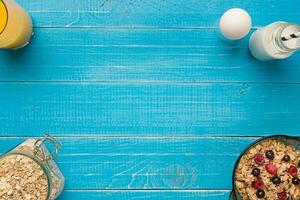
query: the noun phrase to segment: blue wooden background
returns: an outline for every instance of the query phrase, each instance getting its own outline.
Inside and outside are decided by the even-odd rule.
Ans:
[[[298,136],[300,132],[300,53],[286,60],[264,63],[254,60],[248,52],[247,39],[236,43],[225,43],[218,37],[217,22],[223,11],[233,7],[242,7],[252,15],[254,29],[274,21],[283,20],[300,23],[299,0],[230,0],[226,1],[214,0],[17,0],[33,17],[35,34],[31,44],[24,49],[14,52],[0,51],[0,151],[4,152],[29,137],[40,137],[43,133],[48,132],[58,137],[64,145],[57,161],[67,179],[64,193],[59,200],[84,200],[97,199],[110,200],[145,199],[158,200],[162,199],[183,200],[204,199],[227,200],[231,187],[231,176],[234,164],[240,152],[258,137],[281,133]]]

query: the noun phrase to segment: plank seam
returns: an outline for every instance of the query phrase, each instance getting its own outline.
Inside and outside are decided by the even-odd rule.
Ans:
[[[203,29],[210,30],[218,29],[218,27],[166,27],[148,26],[34,26],[35,29],[95,29],[114,30],[199,30]],[[251,28],[251,30],[255,30],[261,27],[257,26],[255,26]]]
[[[256,135],[248,136],[234,136],[236,135],[230,136],[232,135],[224,136],[211,136],[207,135],[195,136],[149,136],[132,136],[112,135],[101,135],[95,134],[81,135],[83,134],[77,135],[68,135],[70,134],[62,135],[58,135],[54,134],[55,137],[63,139],[82,139],[80,138],[90,139],[97,138],[102,139],[100,138],[107,139],[169,139],[167,138],[174,139],[180,139],[184,138],[191,139],[225,139],[223,138],[232,139],[257,139],[262,137],[264,136],[254,136]],[[1,134],[0,139],[22,139],[34,137],[38,137],[36,136],[28,135],[22,136],[18,136],[2,135]]]
[[[229,192],[232,190],[226,189],[66,189],[63,191],[70,192]]]
[[[227,81],[229,82],[223,81],[194,81],[190,82],[184,81],[151,81],[147,80],[143,81],[139,80],[127,81],[94,81],[80,80],[76,81],[68,80],[64,81],[56,80],[46,80],[48,81],[40,80],[20,80],[18,81],[14,80],[8,81],[10,80],[4,81],[6,80],[0,80],[0,84],[4,84],[11,83],[15,84],[16,83],[28,83],[37,84],[41,83],[46,84],[44,83],[55,84],[76,84],[80,83],[85,84],[124,84],[124,85],[128,84],[164,84],[175,85],[179,84],[189,85],[193,85],[214,84],[239,84],[260,85],[299,85],[300,83],[300,82],[250,82],[244,81],[246,82],[240,81]]]

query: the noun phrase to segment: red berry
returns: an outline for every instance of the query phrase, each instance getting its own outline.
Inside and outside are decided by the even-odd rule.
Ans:
[[[277,194],[278,200],[287,200],[288,198],[287,194],[285,193],[287,192],[281,192]]]
[[[289,167],[291,168],[288,169],[288,173],[293,176],[296,176],[298,174],[298,170],[296,166],[293,165]]]
[[[267,164],[265,167],[267,172],[268,172],[273,175],[275,175],[277,172],[277,167],[275,165],[271,164]]]
[[[255,163],[259,165],[263,165],[265,161],[264,155],[259,153],[257,153],[256,155],[255,153],[254,159]]]
[[[259,179],[252,182],[252,187],[258,190],[262,190],[264,186],[264,184],[262,180]]]

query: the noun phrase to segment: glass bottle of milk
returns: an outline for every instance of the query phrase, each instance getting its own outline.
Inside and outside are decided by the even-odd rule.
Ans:
[[[249,42],[249,48],[253,56],[259,60],[265,61],[275,59],[282,59],[286,58],[290,56],[300,48],[300,38],[299,34],[300,30],[300,26],[295,24],[279,21],[280,22],[275,22],[262,28],[255,31],[252,35]]]

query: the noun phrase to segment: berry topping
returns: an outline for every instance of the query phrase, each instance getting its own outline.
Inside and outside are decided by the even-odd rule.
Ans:
[[[263,155],[264,154],[257,153],[254,157],[254,159],[255,163],[259,165],[263,165],[265,161],[265,159]]]
[[[265,196],[265,192],[262,190],[258,190],[256,193],[257,197],[260,198],[264,198]]]
[[[290,156],[289,155],[285,155],[282,160],[285,162],[289,162],[290,160]]]
[[[275,159],[274,158],[274,152],[270,150],[267,150],[265,154],[266,158],[270,159],[271,160]]]
[[[273,177],[272,177],[271,181],[272,179],[272,181],[275,185],[279,185],[281,182],[281,181],[280,177],[276,176],[275,176]]]
[[[259,177],[260,173],[260,170],[258,168],[254,168],[252,171],[252,175],[256,177]]]
[[[252,187],[258,190],[262,190],[264,186],[264,184],[262,180],[259,179],[252,182]]]
[[[265,167],[267,172],[268,172],[273,175],[275,175],[277,172],[277,167],[275,165],[271,164],[267,164]]]
[[[292,183],[295,185],[299,185],[300,183],[300,179],[296,177],[293,177],[292,179]]]
[[[297,167],[292,165],[293,166],[290,166],[289,170],[288,168],[288,173],[293,176],[296,176],[298,174],[298,170]]]
[[[287,200],[288,198],[287,194],[285,193],[287,192],[281,192],[277,194],[278,198],[278,200]]]

